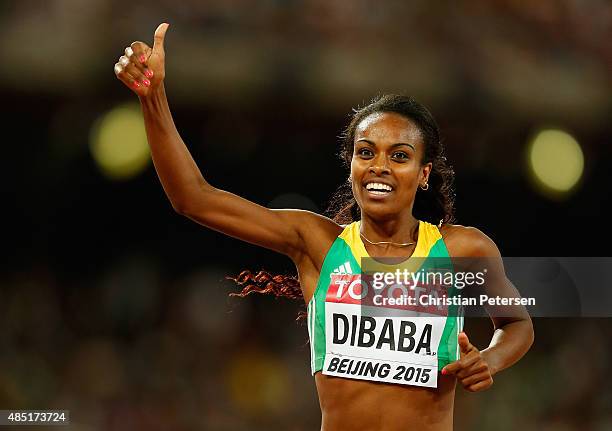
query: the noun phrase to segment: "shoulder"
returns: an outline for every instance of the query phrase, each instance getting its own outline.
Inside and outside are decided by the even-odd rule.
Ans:
[[[321,250],[327,250],[331,244],[340,235],[344,228],[329,218],[311,211],[294,209],[273,210],[278,211],[285,221],[292,224],[298,233],[300,241],[300,245],[298,248],[298,257],[301,255],[319,255]]]
[[[492,257],[500,255],[499,249],[492,239],[480,230],[474,227],[459,225],[446,224],[439,228],[439,229],[449,253],[453,257]]]
[[[296,266],[304,294],[305,299],[309,301],[315,291],[322,267],[328,252],[344,229],[344,227],[338,224],[329,218],[313,212],[302,210],[281,210],[285,218],[291,221],[298,233],[299,239],[299,244],[289,256]]]

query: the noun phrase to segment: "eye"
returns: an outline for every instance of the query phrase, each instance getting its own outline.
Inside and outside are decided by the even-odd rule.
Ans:
[[[372,157],[373,155],[373,153],[369,148],[363,147],[359,149],[358,148],[357,153],[358,155],[364,157]]]
[[[394,159],[405,160],[409,160],[410,156],[406,153],[401,151],[397,151],[392,154],[392,158]]]

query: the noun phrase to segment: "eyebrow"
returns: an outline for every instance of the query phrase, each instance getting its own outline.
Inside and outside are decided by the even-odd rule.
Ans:
[[[400,146],[407,146],[411,148],[412,150],[416,152],[414,145],[408,143],[404,143],[400,142],[401,143],[396,143],[391,145],[391,148],[394,148]],[[374,147],[376,147],[376,145],[374,142],[364,138],[360,139],[359,139],[355,142],[364,142]]]

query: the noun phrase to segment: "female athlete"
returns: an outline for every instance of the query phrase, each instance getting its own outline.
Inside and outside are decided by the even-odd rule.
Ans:
[[[356,112],[347,130],[344,153],[351,170],[349,180],[355,205],[343,207],[344,215],[352,211],[358,220],[345,226],[318,214],[300,210],[271,210],[212,186],[205,180],[176,129],[168,105],[164,88],[165,66],[164,38],[169,24],[161,24],[155,31],[153,48],[142,42],[133,42],[115,65],[116,76],[138,95],[142,107],[147,135],[155,167],[166,194],[176,211],[205,226],[231,236],[287,255],[296,265],[301,293],[307,306],[313,371],[322,413],[322,430],[452,430],[454,395],[457,380],[467,391],[484,391],[492,385],[494,375],[518,361],[533,343],[532,323],[525,309],[518,306],[504,316],[491,316],[495,330],[489,347],[481,351],[470,343],[458,317],[435,318],[421,317],[406,321],[387,316],[372,317],[361,314],[345,288],[359,270],[361,259],[371,257],[500,257],[494,242],[477,229],[452,224],[451,170],[446,164],[436,124],[427,110],[412,99],[400,96],[385,96]],[[509,297],[516,295],[504,272],[503,265],[500,260],[488,271],[497,292]]]

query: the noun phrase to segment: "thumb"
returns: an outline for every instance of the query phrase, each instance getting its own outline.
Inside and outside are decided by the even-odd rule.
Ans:
[[[169,26],[169,23],[161,23],[157,28],[154,35],[154,39],[153,52],[158,53],[164,54],[164,41],[166,32]]]
[[[461,353],[468,353],[472,348],[472,346],[466,333],[461,331],[458,335],[458,342],[460,349]]]

